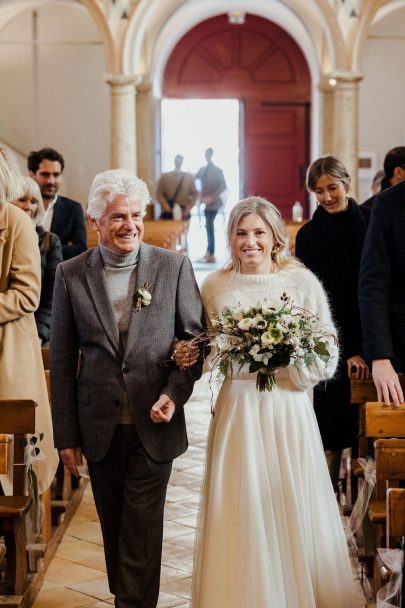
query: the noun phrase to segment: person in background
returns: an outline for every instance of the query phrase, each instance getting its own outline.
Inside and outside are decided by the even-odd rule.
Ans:
[[[205,157],[207,164],[199,169],[196,175],[196,179],[199,179],[201,184],[201,201],[206,206],[204,211],[206,223],[207,243],[207,251],[204,257],[200,261],[208,263],[215,263],[215,235],[214,224],[216,215],[223,204],[221,194],[225,191],[227,186],[224,178],[223,171],[212,162],[212,157],[214,152],[211,147],[206,149],[205,153]]]
[[[39,246],[41,257],[41,294],[39,307],[35,312],[35,317],[38,333],[43,346],[48,346],[50,335],[51,310],[56,268],[59,263],[63,260],[62,247],[59,237],[51,232],[47,232],[41,225],[45,215],[45,211],[40,190],[38,185],[31,177],[20,177],[20,183],[23,191],[20,197],[14,200],[13,203],[28,214],[34,224],[39,240]]]
[[[94,497],[102,529],[109,585],[117,608],[155,608],[158,602],[165,498],[173,460],[187,449],[187,438],[183,406],[190,396],[195,381],[201,374],[201,363],[187,373],[179,371],[170,360],[175,335],[181,339],[204,329],[202,304],[190,261],[185,256],[143,243],[145,209],[150,197],[145,183],[127,170],[117,169],[98,174],[94,179],[89,196],[88,213],[92,228],[99,233],[99,245],[78,257],[61,263],[57,270],[52,311],[50,364],[55,445],[59,448],[62,461],[72,474],[77,476],[83,452],[87,460]],[[80,357],[80,372],[76,374]]]
[[[351,178],[341,161],[331,156],[326,156],[315,161],[308,167],[306,182],[308,191],[314,193],[318,205],[312,219],[297,232],[295,254],[321,281],[329,298],[333,317],[338,329],[341,352],[337,373],[333,379],[314,388],[314,407],[322,438],[332,482],[337,493],[342,449],[351,447],[353,456],[357,455],[358,443],[358,408],[350,402],[350,374],[355,371],[362,378],[368,376],[368,368],[363,356],[362,336],[357,293],[360,258],[369,218],[369,210],[359,206],[350,195]]]
[[[372,194],[372,196],[363,203],[362,206],[371,209],[375,198],[378,193],[405,180],[405,146],[398,146],[391,149],[386,155],[384,161],[384,173],[380,182],[380,190]]]
[[[198,196],[193,175],[181,170],[184,158],[181,154],[177,154],[174,159],[174,170],[162,174],[157,185],[156,197],[161,206],[162,210],[161,219],[173,219],[173,208],[176,203],[180,206],[183,220],[189,220],[191,210],[197,200]]]
[[[405,372],[405,180],[381,192],[375,199],[361,259],[359,286],[359,301],[364,340],[364,353],[366,360],[372,362],[372,375],[377,391],[379,401],[384,401],[387,405],[392,402],[396,405],[404,402],[404,393],[398,377],[398,372]]]
[[[371,186],[371,192],[372,196],[376,196],[381,190],[381,184],[385,174],[384,175],[384,170],[380,169],[376,173],[373,178]]]
[[[86,226],[82,207],[79,202],[57,194],[63,181],[63,172],[65,164],[63,156],[53,148],[43,148],[38,151],[32,151],[28,158],[28,165],[29,175],[39,184],[45,208],[45,216],[43,224],[46,231],[51,231],[61,239],[64,260],[69,259],[81,253],[87,249],[87,243]]]
[[[20,176],[10,155],[5,148],[0,147],[0,346],[0,399],[28,399],[37,401],[35,412],[35,430],[44,434],[42,441],[38,441],[37,446],[46,459],[33,461],[33,469],[36,474],[39,494],[43,493],[53,481],[59,460],[57,452],[54,448],[50,409],[39,340],[34,315],[40,301],[41,268],[37,234],[28,215],[10,203],[22,195]],[[0,479],[3,491],[7,495],[12,493],[12,475],[1,475]]]

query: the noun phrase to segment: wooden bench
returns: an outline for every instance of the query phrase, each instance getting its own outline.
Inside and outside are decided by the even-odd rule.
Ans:
[[[388,503],[388,495],[389,487],[398,486],[400,482],[405,480],[405,439],[378,439],[375,444],[376,479],[375,498],[369,502],[368,511],[368,516],[375,529],[374,545],[375,551],[374,574],[374,584],[376,591],[381,585],[381,575],[382,565],[377,556],[377,548],[390,545],[388,539],[384,534],[388,527],[388,511],[387,507]],[[391,510],[391,526],[395,513]]]
[[[387,490],[386,505],[387,518],[386,525],[386,549],[395,549],[403,546],[403,540],[405,536],[405,488],[391,488]],[[376,558],[377,566],[379,570],[379,576],[382,584],[386,584],[394,575],[393,571],[385,565],[379,554]],[[404,580],[402,590],[403,596],[401,606],[405,608],[405,582]]]
[[[390,488],[387,492],[387,504],[386,509],[387,513],[386,524],[386,544],[388,548],[396,548],[400,543],[405,534],[405,488]]]
[[[11,441],[11,436],[6,434],[0,434],[0,474],[7,474],[9,466],[9,449]]]
[[[27,546],[25,522],[25,516],[32,503],[32,498],[24,495],[25,487],[25,473],[24,454],[26,435],[35,432],[35,412],[36,402],[31,400],[1,400],[0,405],[0,430],[7,434],[14,435],[13,450],[14,455],[13,478],[13,496],[0,496],[0,528],[5,540],[6,554],[5,594],[22,595],[28,584],[27,551]]]
[[[184,251],[185,247],[185,236],[188,226],[188,222],[181,220],[144,220],[144,242],[156,246],[176,251]],[[98,234],[93,230],[87,221],[87,241],[89,249],[98,245]]]
[[[373,380],[371,376],[365,380],[357,379],[356,374],[351,374],[351,395],[350,399],[352,404],[359,404],[359,457],[363,457],[367,456],[370,450],[370,445],[369,438],[375,436],[366,433],[365,410],[365,404],[368,402],[374,402],[378,403],[377,391]],[[353,459],[352,464],[353,474],[358,477],[363,477],[363,468],[358,464],[357,459]],[[405,374],[399,374],[399,380],[404,391],[405,389]],[[391,435],[379,435],[388,437]]]
[[[50,513],[49,518],[46,519],[42,537],[43,542],[48,542],[51,535],[51,531],[52,525],[57,526],[59,522],[59,517],[65,513],[68,503],[72,496],[72,477],[69,471],[60,460],[55,476],[56,483],[54,490],[55,497],[51,498],[51,492],[50,488],[43,496],[45,502],[46,512]],[[46,347],[42,349],[42,356],[49,401],[51,406],[51,391],[50,380],[49,357],[49,349]]]

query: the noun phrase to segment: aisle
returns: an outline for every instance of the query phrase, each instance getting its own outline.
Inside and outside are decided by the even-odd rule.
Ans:
[[[186,407],[186,411],[190,446],[186,453],[175,461],[167,496],[164,537],[163,562],[161,586],[158,608],[188,608],[190,591],[194,537],[199,498],[199,491],[204,464],[204,452],[208,426],[210,418],[208,377],[207,373],[196,385],[192,398]],[[46,573],[44,584],[33,608],[107,608],[115,603],[108,589],[102,546],[101,534],[89,484],[86,488],[83,500],[69,526],[61,544]],[[360,585],[358,584],[358,603],[355,608],[364,608],[365,603]]]

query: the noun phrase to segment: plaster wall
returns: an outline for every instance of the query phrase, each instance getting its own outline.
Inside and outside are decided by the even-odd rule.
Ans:
[[[32,11],[26,11],[14,18],[0,33],[0,79],[8,85],[2,88],[0,103],[0,138],[26,157],[30,150],[46,146],[54,147],[63,154],[66,164],[61,193],[79,201],[86,206],[89,187],[94,174],[109,167],[109,87],[104,81],[105,65],[104,50],[97,30],[85,8],[65,5],[53,6],[46,5],[36,8],[37,18],[38,44],[34,52],[32,43]]]
[[[363,69],[364,79],[360,85],[359,110],[359,130],[360,152],[371,153],[376,163],[375,170],[382,168],[384,157],[388,150],[399,145],[405,145],[405,82],[403,71],[405,52],[405,7],[388,14],[381,20],[376,22],[370,31],[364,50]],[[371,179],[369,175],[363,176],[360,170],[359,186],[360,192],[359,203],[368,198]]]

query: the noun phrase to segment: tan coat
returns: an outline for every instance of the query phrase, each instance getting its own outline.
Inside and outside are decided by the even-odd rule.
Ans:
[[[0,399],[32,399],[38,402],[36,413],[36,432],[44,432],[44,438],[38,445],[45,456],[45,460],[34,462],[34,469],[38,477],[38,488],[40,493],[48,488],[54,477],[58,461],[58,455],[53,446],[53,436],[50,410],[43,368],[40,344],[35,323],[34,314],[40,300],[40,257],[37,237],[33,224],[24,212],[10,204],[0,203],[0,384]],[[2,486],[6,495],[11,492],[10,477],[0,476]]]

